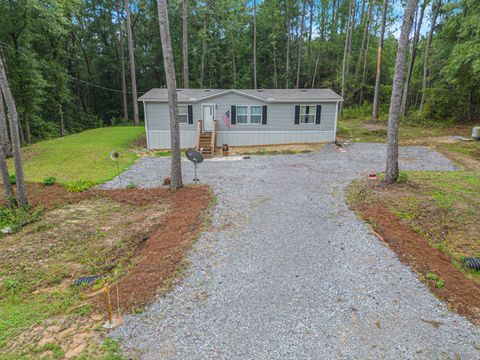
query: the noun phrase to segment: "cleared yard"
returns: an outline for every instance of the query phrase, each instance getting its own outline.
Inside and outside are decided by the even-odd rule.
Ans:
[[[400,258],[418,272],[420,279],[426,283],[434,293],[445,301],[453,308],[478,323],[480,319],[480,299],[478,295],[480,288],[480,273],[467,268],[463,262],[464,257],[480,257],[479,223],[480,213],[480,142],[456,140],[445,135],[461,135],[466,137],[470,136],[471,126],[466,125],[458,128],[432,128],[418,132],[415,127],[404,126],[400,127],[400,142],[404,144],[419,144],[429,146],[447,156],[458,166],[459,170],[454,172],[428,172],[410,171],[402,174],[402,183],[386,187],[379,181],[366,180],[354,182],[348,189],[349,203],[398,254]],[[354,120],[343,126],[349,129],[352,140],[364,137],[363,133],[372,124]],[[372,136],[372,132],[365,135]]]
[[[81,355],[85,358],[97,358],[103,355],[117,352],[117,346],[110,340],[100,346],[103,334],[102,325],[105,320],[104,300],[101,290],[104,281],[118,284],[121,313],[132,311],[148,302],[181,266],[184,253],[203,223],[204,213],[211,199],[206,187],[187,187],[173,194],[166,189],[92,190],[81,193],[69,193],[59,185],[47,187],[39,184],[29,184],[28,188],[33,211],[39,212],[36,221],[25,226],[19,232],[0,236],[0,358],[42,357],[61,358]],[[72,286],[74,280],[80,277],[98,275],[103,277],[90,286]],[[116,313],[116,286],[112,286],[112,302]],[[148,268],[150,278],[146,282],[143,269]]]
[[[408,172],[408,182],[385,187],[380,181],[367,180],[354,182],[348,190],[350,204],[372,227],[389,246],[396,251],[400,259],[411,266],[419,275],[420,280],[424,281],[436,295],[443,299],[450,307],[465,315],[475,322],[480,324],[480,299],[478,295],[480,288],[480,272],[468,269],[463,263],[463,257],[480,257],[480,242],[478,238],[480,227],[478,220],[480,216],[480,201],[478,197],[480,190],[480,179],[477,173],[454,172],[448,173]]]
[[[450,311],[418,280],[418,276],[398,260],[397,255],[383,244],[345,204],[344,190],[353,179],[366,178],[370,171],[382,171],[385,166],[385,144],[354,143],[346,146],[345,152],[339,152],[333,144],[326,145],[319,151],[302,154],[267,156],[251,156],[249,160],[227,161],[205,161],[199,167],[198,178],[212,186],[219,199],[212,217],[212,224],[195,244],[185,278],[173,291],[146,308],[143,314],[127,316],[123,324],[111,335],[120,340],[128,357],[187,359],[220,358],[323,358],[455,358],[457,353],[466,358],[476,358],[480,346],[478,329],[464,318]],[[168,157],[144,157],[122,175],[122,181],[131,181],[141,187],[155,187],[169,174],[170,164]],[[449,159],[425,147],[400,148],[401,168],[416,171],[424,170],[449,172],[455,169]],[[182,161],[184,180],[189,183],[193,177],[193,165]],[[117,180],[106,183],[105,187],[121,186]],[[445,289],[451,281],[445,278]]]

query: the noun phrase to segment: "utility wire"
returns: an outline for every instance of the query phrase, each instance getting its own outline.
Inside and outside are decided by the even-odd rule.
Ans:
[[[69,74],[67,74],[71,79],[71,80],[75,81],[91,86],[104,90],[115,92],[124,93],[122,92],[124,91],[120,90],[106,87],[96,84],[86,81],[79,79]],[[141,92],[137,91],[137,94],[144,94],[147,92]],[[134,92],[128,91],[125,92],[131,94]]]
[[[77,78],[70,74],[66,73],[66,74],[72,81],[76,81],[83,84],[101,89],[106,91],[110,91],[119,93],[123,93],[123,91],[121,90],[110,88],[100,85],[83,80]],[[10,45],[1,41],[0,40],[0,45],[11,50],[15,51],[16,49]],[[22,51],[27,50],[27,49],[19,45],[18,49]],[[147,92],[145,91],[137,91],[137,94],[144,94]],[[125,90],[127,94],[133,94],[133,92]]]

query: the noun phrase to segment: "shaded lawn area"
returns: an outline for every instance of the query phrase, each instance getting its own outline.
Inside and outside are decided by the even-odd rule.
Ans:
[[[57,182],[62,183],[74,181],[82,181],[97,184],[110,180],[117,174],[116,166],[109,156],[110,150],[118,150],[121,156],[119,160],[120,171],[124,170],[136,160],[137,156],[131,146],[144,132],[144,126],[120,126],[89,130],[76,134],[37,143],[23,149],[24,159],[24,169],[26,180],[33,182],[42,182],[47,176],[53,176],[57,178]],[[9,162],[10,172],[15,172],[11,158]]]

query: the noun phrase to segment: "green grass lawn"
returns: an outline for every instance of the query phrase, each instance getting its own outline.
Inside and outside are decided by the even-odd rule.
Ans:
[[[119,164],[121,172],[134,162],[137,157],[130,144],[144,133],[144,127],[120,126],[89,130],[76,134],[37,143],[23,149],[24,167],[25,176],[27,181],[38,182],[49,176],[55,176],[58,182],[63,183],[74,181],[83,181],[96,184],[110,180],[116,175],[117,171],[115,164],[109,157],[109,151],[116,149],[120,154]],[[13,164],[10,158],[9,165],[10,172],[14,172]]]

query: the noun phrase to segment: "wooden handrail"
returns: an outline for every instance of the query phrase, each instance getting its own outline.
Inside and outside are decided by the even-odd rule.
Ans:
[[[215,120],[213,120],[212,125],[212,133],[211,142],[212,154],[213,156],[215,152],[216,142],[217,124],[217,121]]]
[[[199,150],[200,150],[200,139],[202,132],[202,120],[200,119],[197,124],[196,142],[196,149]]]

